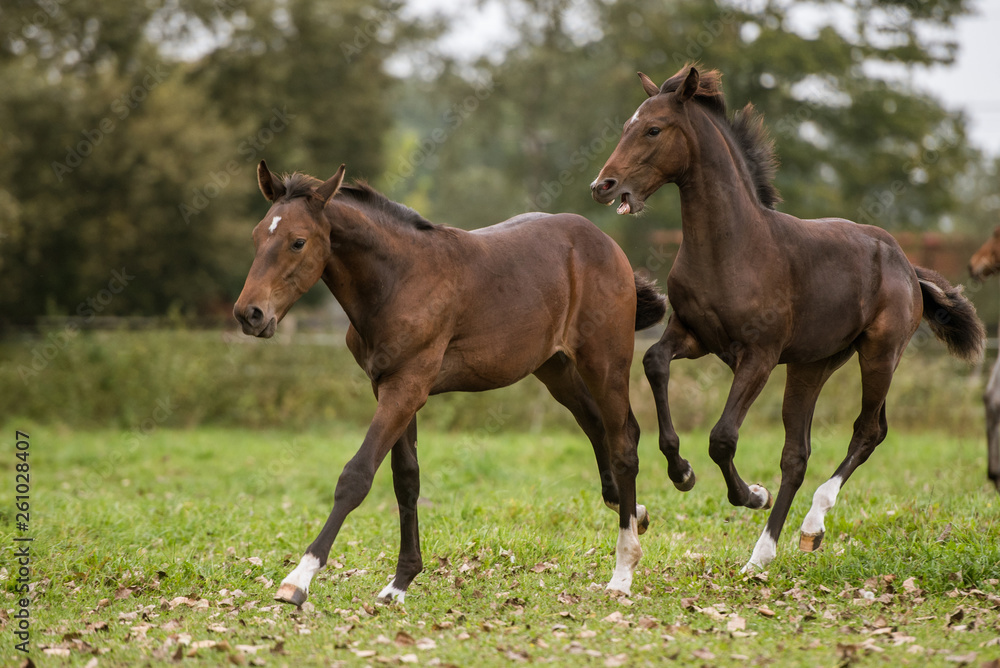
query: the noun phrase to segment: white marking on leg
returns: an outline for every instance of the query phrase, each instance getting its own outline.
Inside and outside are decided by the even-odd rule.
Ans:
[[[642,519],[648,515],[648,512],[645,506],[641,504],[637,504],[636,507],[636,513],[635,513],[638,523],[641,523]],[[612,510],[617,513],[619,512],[619,504],[605,501],[605,505]]]
[[[638,537],[636,516],[631,516],[630,521],[630,526],[624,529],[620,529],[616,549],[616,566],[611,580],[606,587],[607,590],[621,592],[627,595],[631,595],[631,587],[634,571],[642,556],[642,552]]]
[[[749,561],[742,569],[740,573],[747,573],[755,570],[762,571],[772,562],[776,555],[776,544],[769,531],[765,528],[755,546]]]
[[[274,216],[270,225],[268,229],[269,234],[273,234],[275,231],[278,224],[282,218],[281,216]]]
[[[824,520],[825,514],[834,506],[843,481],[839,476],[834,476],[818,488],[814,495],[812,505],[801,526],[801,532],[810,535],[816,535],[825,531]]]
[[[395,602],[400,604],[404,604],[405,591],[398,589],[395,585],[395,581],[393,581],[382,590],[377,597],[379,601],[390,602]]]
[[[749,485],[749,490],[752,497],[758,499],[757,503],[753,503],[751,507],[756,508],[764,508],[767,504],[770,495],[769,494],[766,488],[758,484]]]
[[[297,587],[303,591],[308,592],[309,585],[312,579],[320,569],[319,559],[312,554],[305,554],[296,567],[282,582],[282,584],[290,584]]]

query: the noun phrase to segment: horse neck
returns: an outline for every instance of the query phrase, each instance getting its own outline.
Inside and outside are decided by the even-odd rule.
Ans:
[[[390,296],[397,282],[411,264],[407,259],[406,246],[399,231],[374,220],[359,209],[338,202],[333,204],[328,203],[328,216],[331,212],[329,207],[337,207],[336,214],[330,216],[332,253],[322,277],[324,282],[344,309],[351,322],[362,335],[371,332],[370,317]]]
[[[749,242],[761,236],[754,232],[766,222],[755,194],[753,182],[738,148],[725,130],[705,110],[699,110],[698,115],[692,120],[696,127],[697,144],[692,151],[690,167],[684,178],[678,181],[681,199],[683,241],[687,252],[696,251],[711,254],[713,261],[721,256],[751,251]]]

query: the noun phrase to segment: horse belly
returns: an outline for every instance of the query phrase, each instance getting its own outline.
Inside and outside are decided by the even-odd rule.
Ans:
[[[519,329],[515,332],[498,330],[502,335],[487,333],[475,337],[463,338],[452,342],[445,354],[440,371],[432,389],[432,394],[455,391],[484,391],[504,387],[517,382],[532,373],[558,350],[550,334]]]

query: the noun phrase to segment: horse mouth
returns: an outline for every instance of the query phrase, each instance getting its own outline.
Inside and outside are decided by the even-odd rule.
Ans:
[[[620,215],[637,214],[643,210],[644,206],[644,200],[636,197],[631,192],[622,192],[620,199],[620,203],[616,211]],[[614,200],[607,204],[612,204]]]
[[[247,322],[241,320],[242,330],[245,335],[266,339],[273,337],[276,331],[277,323],[277,317],[272,317],[268,322],[259,328],[255,328]]]

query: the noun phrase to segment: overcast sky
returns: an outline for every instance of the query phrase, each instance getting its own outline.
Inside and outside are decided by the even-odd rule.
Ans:
[[[956,64],[952,67],[921,71],[914,77],[916,86],[932,91],[948,108],[965,110],[969,119],[969,129],[973,144],[994,156],[1000,156],[1000,0],[977,0],[978,14],[961,19],[957,27],[957,37],[960,47]],[[409,10],[420,15],[436,11],[455,16],[455,29],[443,41],[442,48],[452,55],[473,57],[492,51],[512,40],[512,33],[506,26],[504,14],[499,2],[486,3],[482,10],[462,5],[456,6],[455,0],[409,0]],[[710,54],[704,59],[710,62]]]

